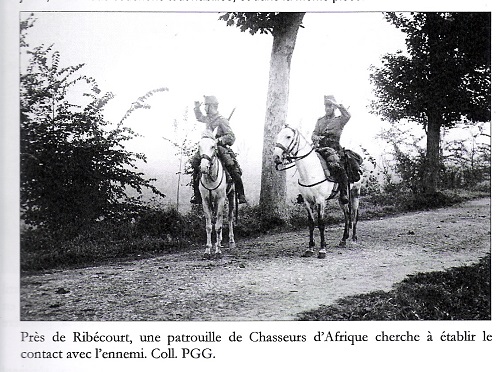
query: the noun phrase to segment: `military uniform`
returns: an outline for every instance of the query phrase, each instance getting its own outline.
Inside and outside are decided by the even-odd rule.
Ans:
[[[329,147],[335,149],[340,157],[343,148],[340,145],[340,137],[345,126],[351,117],[348,111],[341,105],[338,105],[341,115],[342,116],[335,117],[334,115],[330,116],[324,116],[318,119],[314,130],[312,134],[312,139],[314,143],[318,143],[319,147]]]
[[[326,160],[331,174],[339,185],[340,197],[340,201],[344,204],[348,203],[348,180],[346,171],[341,162],[343,155],[343,149],[340,145],[340,138],[344,128],[351,116],[344,106],[336,103],[335,98],[331,96],[325,96],[325,105],[332,105],[340,110],[342,116],[334,116],[334,108],[330,115],[326,115],[318,119],[312,134],[311,138],[314,144],[318,147],[318,151]]]
[[[227,170],[234,182],[239,203],[246,203],[245,193],[241,177],[242,173],[241,169],[236,159],[236,156],[229,146],[233,145],[235,141],[235,135],[231,128],[227,119],[218,114],[211,116],[203,115],[199,106],[195,106],[194,111],[197,120],[206,124],[206,129],[212,132],[217,128],[215,137],[218,145],[217,151],[224,168]],[[199,190],[199,169],[201,161],[201,157],[197,151],[191,160],[191,164],[193,169],[193,182],[194,196],[191,202],[197,204],[201,204],[201,196]],[[205,96],[205,104],[218,105],[217,99],[213,96]]]

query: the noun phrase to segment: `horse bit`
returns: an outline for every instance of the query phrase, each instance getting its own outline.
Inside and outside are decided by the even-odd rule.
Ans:
[[[275,147],[280,148],[283,152],[283,158],[287,160],[287,162],[284,166],[280,168],[278,163],[275,166],[276,170],[280,171],[284,171],[291,168],[295,166],[296,161],[303,159],[308,156],[314,151],[314,146],[307,154],[300,156],[296,155],[300,149],[299,148],[300,144],[300,140],[299,133],[301,137],[302,135],[298,131],[294,129],[289,127],[289,128],[294,134],[294,136],[288,147],[286,147],[280,143],[276,141]]]

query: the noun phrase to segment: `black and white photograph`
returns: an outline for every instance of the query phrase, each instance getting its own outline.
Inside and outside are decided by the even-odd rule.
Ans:
[[[452,368],[457,371],[490,368],[497,337],[491,263],[495,232],[492,228],[492,117],[496,113],[492,96],[492,64],[495,60],[494,14],[490,1],[471,9],[444,1],[439,7],[364,7],[366,3],[339,2],[274,8],[268,4],[249,6],[219,2],[203,6],[141,2],[118,7],[107,2],[67,4],[22,1],[1,17],[8,20],[2,53],[9,56],[2,65],[2,181],[2,328],[1,371],[77,371],[146,368],[154,372],[174,368],[227,371],[244,363],[248,368],[302,370],[313,365],[327,367],[337,353],[340,367],[358,371],[386,364],[384,370],[401,371],[401,357],[409,370]],[[466,358],[466,350],[474,350],[475,358]],[[422,361],[416,353],[430,356]]]

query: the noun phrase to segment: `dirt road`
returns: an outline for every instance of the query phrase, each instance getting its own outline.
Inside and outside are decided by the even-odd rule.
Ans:
[[[202,260],[203,250],[182,253],[118,264],[72,270],[65,270],[21,278],[21,320],[73,320],[86,321],[119,320],[123,321],[142,320],[237,320],[294,320],[297,313],[331,303],[341,297],[378,290],[389,290],[393,284],[414,273],[441,270],[447,268],[476,262],[491,250],[490,198],[465,203],[459,206],[377,220],[358,222],[358,244],[349,241],[346,248],[335,248],[342,234],[342,226],[332,226],[327,229],[328,248],[327,259],[301,258],[308,241],[307,231],[269,235],[237,242],[237,248],[225,252],[221,260]]]

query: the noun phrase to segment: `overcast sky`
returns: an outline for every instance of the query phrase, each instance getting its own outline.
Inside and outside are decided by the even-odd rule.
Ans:
[[[270,35],[251,35],[233,27],[227,27],[217,13],[179,13],[41,12],[34,14],[38,21],[27,37],[32,45],[54,43],[54,49],[62,52],[62,64],[86,63],[84,73],[95,78],[103,90],[113,92],[116,96],[106,111],[111,122],[119,120],[132,102],[143,93],[158,87],[168,87],[171,92],[162,96],[158,103],[154,100],[148,124],[140,124],[145,133],[168,130],[168,119],[180,115],[188,105],[191,110],[193,101],[209,93],[219,97],[221,113],[228,115],[236,107],[232,122],[237,134],[258,139],[262,136],[266,99],[268,71],[272,39]],[[380,13],[307,13],[304,19],[304,27],[300,30],[292,62],[292,74],[290,90],[289,123],[308,130],[323,113],[323,94],[333,94],[352,111],[353,118],[349,126],[356,127],[363,126],[364,141],[378,131],[377,118],[369,117],[367,107],[371,92],[368,76],[370,65],[379,63],[381,54],[392,53],[404,47],[403,34],[385,21]],[[127,124],[135,127],[135,117],[131,117]],[[353,140],[346,129],[346,141]]]

